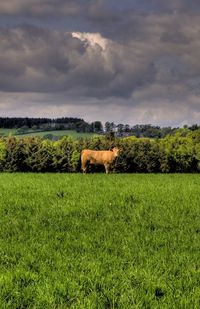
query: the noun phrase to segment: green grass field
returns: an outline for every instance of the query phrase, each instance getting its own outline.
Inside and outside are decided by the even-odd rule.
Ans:
[[[81,133],[77,132],[74,130],[56,130],[48,131],[50,130],[38,132],[37,131],[33,132],[34,131],[30,130],[29,129],[30,133],[20,133],[15,129],[4,129],[0,128],[0,135],[7,136],[12,135],[17,137],[20,138],[31,136],[38,136],[43,137],[47,135],[52,135],[58,137],[62,137],[67,135],[72,137],[76,139],[81,138],[90,138],[98,135],[95,133]]]
[[[134,308],[200,308],[200,174],[161,175],[149,174],[86,174],[0,174],[0,193],[1,197],[0,208],[0,308]]]
[[[0,135],[5,136],[14,135],[18,132],[17,131],[16,129],[10,129],[0,128]]]

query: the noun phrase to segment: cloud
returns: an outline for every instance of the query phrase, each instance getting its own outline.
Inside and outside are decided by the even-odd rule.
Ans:
[[[127,47],[106,39],[99,34],[62,33],[57,31],[51,31],[31,26],[25,26],[12,29],[0,30],[0,39],[2,43],[0,47],[0,64],[3,73],[0,77],[0,90],[10,92],[48,92],[67,91],[71,94],[99,97],[119,96],[126,97],[130,96],[134,89],[150,82],[154,79],[155,72],[154,68],[149,60],[141,59],[131,46]]]
[[[95,45],[97,45],[101,47],[104,51],[106,49],[108,44],[108,40],[104,38],[99,34],[101,33],[94,33],[76,32],[72,32],[72,37],[77,38],[82,41],[86,43],[87,45],[87,41],[91,46],[95,47]]]
[[[54,16],[73,16],[82,15],[80,16],[101,22],[111,22],[120,20],[120,14],[124,15],[124,12],[128,13],[130,11],[136,11],[144,13],[174,13],[191,12],[195,13],[200,10],[199,4],[197,0],[170,0],[166,1],[154,0],[136,0],[132,1],[128,0],[124,0],[123,3],[119,0],[108,0],[110,1],[102,0],[55,0],[8,0],[0,0],[0,15],[21,16],[29,16],[39,18]]]
[[[125,123],[122,118],[140,122],[147,122],[148,117],[155,123],[160,120],[163,124],[166,115],[170,124],[196,120],[199,116],[200,74],[199,49],[199,40],[200,26],[198,10],[195,0],[187,1],[171,0],[167,1],[153,0],[140,0],[120,2],[99,0],[98,1],[82,0],[55,1],[51,0],[42,1],[36,0],[30,0],[28,4],[26,0],[13,0],[7,1],[1,0],[0,5],[0,16],[26,17],[36,24],[40,24],[40,27],[27,24],[10,27],[0,27],[0,90],[2,94],[0,98],[1,110],[6,109],[5,101],[8,107],[22,104],[30,113],[36,105],[40,113],[48,107],[48,111],[56,114],[56,109],[61,113],[65,111],[74,114],[76,110],[84,114],[84,107],[92,116],[100,114],[102,119],[106,119],[107,115]],[[56,30],[48,23],[43,21],[50,18],[59,25],[61,18],[64,25]],[[70,27],[64,23],[65,19],[70,21]]]
[[[114,120],[115,123],[127,123],[131,125],[138,124],[150,123],[155,125],[170,126],[174,127],[179,125],[199,123],[200,113],[199,101],[197,97],[193,97],[191,96],[189,101],[181,102],[179,100],[173,101],[173,103],[166,99],[152,98],[147,98],[137,104],[132,104],[131,101],[118,98],[114,100],[111,98],[102,100],[87,98],[75,98],[70,98],[64,93],[45,94],[43,93],[10,93],[0,92],[0,104],[1,116],[8,116],[12,117],[16,116],[33,117],[61,117],[65,115],[73,117],[82,117],[87,121],[91,122],[98,119],[104,122]]]
[[[31,16],[39,17],[48,16],[55,16],[62,15],[66,16],[71,15],[75,15],[79,14],[82,9],[81,1],[75,0],[55,0],[57,1],[51,0],[28,0],[30,1],[24,0],[1,0],[0,5],[0,14],[3,15],[10,15]]]

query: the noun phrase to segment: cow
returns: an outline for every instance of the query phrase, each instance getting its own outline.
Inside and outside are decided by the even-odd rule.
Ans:
[[[119,148],[115,147],[111,150],[100,150],[98,151],[86,149],[82,150],[81,155],[81,168],[84,173],[88,172],[87,171],[87,165],[88,163],[96,165],[104,165],[106,173],[107,175],[109,172],[110,166],[111,166],[115,159],[119,154]]]

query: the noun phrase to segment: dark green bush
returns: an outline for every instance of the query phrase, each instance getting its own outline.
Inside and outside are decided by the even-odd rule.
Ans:
[[[200,153],[199,132],[197,131],[185,136],[167,136],[166,138],[154,140],[145,138],[138,138],[132,137],[115,139],[107,136],[95,137],[91,139],[84,139],[76,140],[67,136],[58,141],[54,141],[37,137],[27,137],[22,139],[18,139],[14,137],[4,138],[0,138],[0,170],[13,172],[17,171],[26,172],[81,172],[80,158],[82,149],[91,149],[95,150],[112,149],[115,145],[121,149],[120,154],[113,165],[114,172],[129,172],[146,173],[151,172],[156,173],[161,172],[165,173],[172,172],[199,172],[200,168]],[[89,166],[89,172],[105,171],[102,167]]]

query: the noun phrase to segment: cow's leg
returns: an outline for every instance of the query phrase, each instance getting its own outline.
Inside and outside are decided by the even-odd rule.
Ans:
[[[83,173],[87,173],[87,165],[85,164],[86,165],[82,165],[81,170],[82,168]]]
[[[109,164],[104,164],[105,170],[107,175],[109,172]]]
[[[84,174],[85,173],[87,172],[87,160],[86,163],[83,159],[82,161],[81,168]]]
[[[83,173],[87,173],[87,168],[85,167],[87,166],[83,167],[82,168]]]

